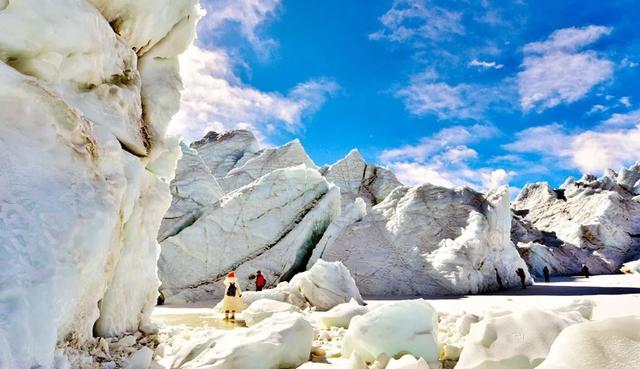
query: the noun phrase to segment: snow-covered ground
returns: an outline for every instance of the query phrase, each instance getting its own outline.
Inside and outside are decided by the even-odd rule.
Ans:
[[[594,301],[596,305],[594,309],[593,319],[598,320],[614,317],[639,314],[640,310],[640,275],[622,274],[592,276],[588,279],[581,277],[553,277],[551,283],[537,283],[524,290],[516,288],[490,294],[435,298],[424,297],[440,312],[454,313],[463,311],[479,315],[489,308],[495,306],[504,308],[519,307],[528,307],[549,308],[561,305],[565,305],[576,299],[583,298]],[[173,325],[202,326],[209,324],[228,328],[229,326],[216,321],[221,315],[211,309],[218,303],[217,299],[190,304],[157,306],[152,313],[152,321],[162,325]],[[393,300],[418,298],[414,296],[399,297],[395,296],[391,300],[383,297],[365,297],[366,302],[371,306],[381,305]]]
[[[367,307],[362,309],[355,301],[341,305],[327,313],[310,310],[282,313],[267,304],[254,313],[267,320],[247,328],[242,313],[238,314],[239,320],[234,323],[222,320],[222,313],[213,309],[218,301],[212,300],[190,304],[157,306],[152,313],[152,321],[159,326],[161,346],[156,351],[156,368],[169,367],[199,368],[206,363],[218,363],[224,369],[229,361],[252,355],[253,345],[266,340],[277,347],[296,336],[308,334],[308,322],[315,330],[309,358],[320,363],[307,363],[297,367],[306,369],[379,368],[390,368],[400,364],[380,353],[390,349],[398,352],[397,358],[407,352],[419,357],[426,357],[423,352],[412,352],[407,343],[413,340],[397,338],[403,334],[409,337],[418,337],[426,343],[439,345],[440,352],[430,352],[424,364],[408,357],[402,360],[414,363],[406,368],[451,368],[455,365],[462,368],[487,368],[487,360],[502,360],[496,368],[511,368],[512,360],[518,360],[518,368],[532,368],[543,361],[556,337],[569,326],[594,321],[601,322],[607,330],[623,323],[608,323],[607,319],[637,315],[640,307],[640,275],[620,274],[594,276],[588,279],[581,277],[553,277],[551,283],[538,283],[525,289],[511,289],[492,294],[457,297],[427,298],[415,305],[398,304],[399,297],[388,298],[366,297]],[[292,353],[282,352],[270,358],[274,363],[297,362],[308,347],[297,345]],[[328,313],[334,322],[336,314],[347,318],[346,324],[334,324],[331,328],[321,323]],[[519,346],[508,343],[509,349],[502,347],[512,339],[512,331],[528,333]],[[379,332],[354,338],[362,328],[368,332],[374,328]],[[214,352],[204,355],[200,348],[211,344]],[[437,312],[439,323],[434,323],[429,304]],[[200,358],[193,362],[181,362],[181,356]],[[497,335],[493,341],[486,343],[487,332]],[[354,315],[351,329],[343,328]],[[632,345],[640,344],[630,332]],[[375,357],[380,363],[367,366]],[[421,314],[425,316],[408,317],[407,314]],[[405,299],[419,299],[414,296]]]

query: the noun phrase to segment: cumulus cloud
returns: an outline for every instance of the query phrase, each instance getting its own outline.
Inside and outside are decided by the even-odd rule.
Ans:
[[[513,152],[537,154],[544,160],[561,167],[576,168],[585,173],[599,173],[608,168],[617,169],[626,166],[640,159],[640,127],[638,111],[626,115],[616,114],[600,125],[591,130],[569,131],[559,124],[553,124],[528,128],[516,134],[516,141],[503,146],[506,149]]]
[[[619,113],[615,113],[609,118],[603,122],[603,125],[613,127],[631,127],[640,124],[640,109],[623,114]]]
[[[379,159],[393,171],[401,182],[407,185],[414,185],[426,182],[447,187],[466,186],[482,190],[499,186],[508,182],[515,172],[497,168],[490,168],[484,167],[471,169],[470,164],[478,158],[477,151],[466,145],[494,137],[500,132],[494,126],[477,124],[472,126],[455,126],[442,129],[431,136],[422,138],[418,144],[385,150],[379,155]]]
[[[482,68],[487,69],[491,68],[494,69],[500,69],[504,66],[503,64],[499,64],[493,61],[490,62],[473,59],[468,65],[470,66]]]
[[[258,51],[262,54],[266,54],[273,47],[278,43],[274,40],[267,37],[263,37],[259,32],[260,27],[267,21],[274,18],[281,3],[281,0],[218,0],[214,1],[204,1],[202,4],[207,11],[207,16],[200,22],[199,27],[211,31],[216,31],[228,27],[236,26],[243,37]]]
[[[314,112],[324,103],[326,98],[335,92],[338,87],[336,83],[327,79],[320,79],[308,81],[295,86],[286,94],[275,92],[265,92],[244,84],[233,72],[234,62],[224,50],[208,50],[193,45],[180,58],[180,65],[184,88],[181,99],[181,110],[174,116],[168,132],[181,134],[189,141],[199,138],[209,129],[224,130],[239,128],[250,128],[260,135],[267,135],[276,129],[285,129],[294,132],[300,125],[303,117]]]
[[[491,125],[481,124],[477,124],[470,126],[453,126],[445,128],[428,137],[423,137],[417,145],[407,145],[397,148],[384,150],[380,155],[380,159],[386,162],[401,160],[424,161],[432,154],[439,151],[443,151],[452,147],[460,147],[465,144],[471,143],[494,137],[499,133],[498,129]]]
[[[452,34],[464,34],[464,29],[462,22],[462,14],[458,12],[453,12],[441,7],[436,6],[425,0],[394,0],[392,7],[383,15],[380,18],[383,28],[369,35],[369,38],[373,40],[381,40],[383,39],[395,42],[422,42],[430,40],[434,41],[443,39]]]
[[[611,32],[611,28],[593,25],[581,28],[567,28],[554,31],[547,40],[539,42],[533,42],[523,46],[524,58],[522,65],[524,70],[518,73],[518,85],[521,108],[526,111],[536,108],[540,111],[556,106],[562,103],[572,103],[582,98],[596,85],[612,77],[614,63],[592,50],[581,50]]]
[[[624,96],[619,99],[619,102],[624,105],[624,106],[628,108],[629,107],[632,105],[631,102],[631,100],[629,96]]]

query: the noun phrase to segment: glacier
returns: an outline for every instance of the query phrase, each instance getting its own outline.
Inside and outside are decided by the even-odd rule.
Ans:
[[[299,141],[295,140],[279,147],[261,149],[251,131],[237,130],[224,133],[209,132],[200,140],[182,146],[183,156],[179,161],[176,177],[172,182],[173,203],[164,219],[159,237],[162,247],[159,265],[163,293],[169,302],[197,301],[220,295],[220,280],[229,270],[235,270],[243,286],[251,284],[257,269],[267,276],[267,287],[272,287],[315,265],[319,259],[342,262],[352,274],[360,291],[366,295],[435,295],[476,293],[498,289],[496,273],[500,274],[505,286],[520,285],[514,270],[526,267],[510,238],[511,214],[508,191],[503,187],[482,194],[468,188],[450,189],[427,184],[414,187],[403,186],[389,170],[366,162],[356,149],[334,164],[318,168],[308,156]]]
[[[616,273],[624,262],[637,258],[640,252],[640,162],[628,168],[622,168],[618,173],[608,168],[601,177],[586,174],[578,180],[569,177],[557,190],[543,182],[526,185],[513,203],[514,215],[512,233],[512,238],[533,273],[540,276],[545,265],[549,267],[552,274],[578,274],[583,264],[588,266],[591,273],[598,274]]]
[[[0,331],[1,368],[52,367],[56,342],[63,340],[81,343],[95,335],[112,336],[144,325],[155,303],[159,282],[155,265],[160,252],[156,237],[160,223],[171,201],[169,187],[180,152],[177,139],[166,137],[166,129],[173,114],[178,110],[181,85],[177,58],[191,43],[201,11],[195,0],[153,2],[64,0],[46,1],[21,0],[4,3],[0,10],[0,159],[4,164],[0,179]]]

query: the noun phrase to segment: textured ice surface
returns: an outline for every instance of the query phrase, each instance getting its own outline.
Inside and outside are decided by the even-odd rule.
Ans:
[[[629,255],[640,252],[640,203],[637,190],[634,185],[640,176],[640,162],[628,168],[624,168],[618,173],[608,170],[599,178],[585,174],[579,181],[570,178],[558,189],[553,189],[545,183],[528,184],[520,193],[513,206],[520,215],[514,218],[514,242],[518,242],[522,254],[535,274],[540,275],[544,266],[548,266],[552,274],[573,274],[579,272],[583,264],[587,264],[592,273],[609,273],[616,272]]]
[[[51,367],[56,341],[71,337],[81,343],[94,334],[110,335],[137,328],[146,321],[157,295],[158,280],[155,265],[159,251],[156,237],[160,221],[171,200],[168,183],[172,177],[178,153],[177,141],[165,137],[166,126],[178,107],[180,83],[176,56],[191,42],[199,11],[195,1],[165,1],[162,6],[148,1],[116,1],[100,4],[81,0],[23,1],[6,2],[0,12],[0,158],[4,164],[0,179],[0,301],[0,355],[3,368]]]
[[[428,362],[437,364],[439,356],[439,350],[437,338],[437,332],[438,326],[436,313],[429,303],[423,300],[405,300],[391,302],[371,311],[364,315],[354,317],[343,340],[342,355],[346,357],[350,356],[352,352],[357,352],[366,362],[372,362],[382,353],[392,356],[402,353],[407,353],[423,358]]]

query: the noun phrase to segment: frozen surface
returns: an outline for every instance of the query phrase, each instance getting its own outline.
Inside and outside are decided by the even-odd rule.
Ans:
[[[364,315],[370,310],[365,306],[363,306],[353,299],[347,303],[337,305],[330,310],[322,313],[319,318],[319,322],[326,328],[335,327],[339,327],[348,328],[351,321],[355,316]]]
[[[600,369],[604,368],[631,369],[638,367],[638,354],[640,350],[640,317],[636,316],[609,318],[601,321],[578,324],[563,330],[553,343],[545,361],[536,368],[540,369]]]
[[[165,367],[185,369],[206,369],[210,368],[225,369],[241,368],[246,369],[290,368],[299,366],[308,360],[310,354],[313,337],[313,328],[299,313],[278,313],[247,329],[235,329],[230,331],[206,330],[199,331],[195,334],[185,333],[185,335],[177,334],[167,343],[166,354],[158,360]]]
[[[456,369],[533,369],[544,360],[553,342],[560,332],[570,325],[582,322],[587,319],[578,312],[568,309],[562,312],[554,311],[548,311],[532,308],[512,311],[496,309],[488,311],[478,323],[471,325],[469,333],[466,338]]]
[[[195,1],[166,2],[161,6],[153,2],[115,1],[97,8],[91,2],[76,0],[36,1],[7,1],[0,12],[0,160],[4,163],[0,181],[0,288],[0,359],[2,368],[49,367],[70,362],[61,355],[54,356],[55,343],[65,339],[81,346],[95,334],[109,336],[144,325],[153,307],[159,283],[155,265],[159,251],[156,237],[160,221],[171,200],[168,183],[172,177],[177,157],[177,141],[165,137],[165,128],[178,107],[180,84],[176,57],[191,42],[199,12]]]
[[[514,233],[514,242],[518,242],[523,255],[535,274],[540,275],[544,265],[548,265],[552,274],[577,274],[583,264],[587,264],[592,274],[616,272],[629,255],[640,252],[640,206],[637,189],[634,185],[640,175],[640,162],[628,168],[624,168],[618,173],[609,169],[599,178],[586,174],[580,180],[569,179],[558,189],[553,189],[545,183],[528,184],[520,193],[513,206],[519,216],[513,221],[525,225],[519,226],[520,232]]]
[[[373,362],[379,355],[384,353],[390,356],[394,356],[400,353],[407,353],[423,358],[428,362],[437,363],[439,356],[439,350],[437,338],[437,314],[431,305],[423,300],[406,300],[391,302],[379,307],[364,315],[354,317],[343,340],[342,355],[346,357],[356,351],[366,362]]]
[[[252,326],[268,318],[277,313],[284,312],[302,312],[299,308],[290,304],[270,299],[259,299],[251,304],[248,308],[242,311],[242,317],[248,327]]]

